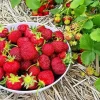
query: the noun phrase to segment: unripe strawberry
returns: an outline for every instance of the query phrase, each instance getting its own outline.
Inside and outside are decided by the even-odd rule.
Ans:
[[[80,39],[82,35],[81,33],[77,33],[76,35],[75,33],[75,39],[80,40]]]
[[[68,31],[70,31],[71,30],[70,26],[65,26],[65,30]]]
[[[88,66],[86,69],[86,74],[89,75],[93,75],[94,73],[94,68],[92,66]]]
[[[67,18],[64,22],[64,24],[69,25],[70,24],[70,20],[68,19]]]
[[[36,11],[32,11],[32,16],[38,16],[38,12]]]
[[[61,18],[59,17],[55,17],[54,20],[54,22],[59,23],[61,20]]]
[[[56,17],[60,17],[62,15],[59,14],[55,14]]]
[[[75,13],[75,11],[71,11],[71,14],[74,15]]]
[[[66,40],[69,41],[71,40],[73,36],[71,35],[73,34],[66,34],[64,35]]]

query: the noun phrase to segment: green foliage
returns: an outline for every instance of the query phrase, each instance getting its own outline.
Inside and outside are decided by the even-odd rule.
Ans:
[[[98,29],[94,29],[91,33],[90,36],[92,40],[99,42],[100,42],[100,28],[96,28]]]
[[[95,81],[94,85],[97,90],[100,91],[100,78],[99,78]]]
[[[62,1],[64,0],[55,0],[55,2],[59,4],[64,2]]]
[[[41,5],[40,0],[26,0],[26,4],[28,7],[29,8],[33,10],[37,10]]]
[[[21,0],[10,0],[12,7],[13,8],[18,5],[20,4]]]
[[[98,6],[99,2],[99,0],[94,0],[96,1],[92,4],[90,5],[93,7],[94,7]]]
[[[59,12],[59,9],[57,8],[53,9],[50,10],[51,14],[55,14]]]
[[[93,24],[92,20],[89,20],[85,22],[83,26],[84,29],[89,29],[93,28]]]

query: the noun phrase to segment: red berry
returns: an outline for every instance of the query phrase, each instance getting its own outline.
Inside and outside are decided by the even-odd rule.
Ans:
[[[68,7],[70,7],[70,3],[66,3],[66,7],[70,8]]]
[[[43,5],[38,9],[39,14],[40,13],[44,12],[43,11],[44,9],[45,11],[46,7],[47,6]]]
[[[4,71],[3,68],[0,67],[0,80],[2,80],[4,75]]]
[[[3,66],[6,61],[6,56],[2,55],[0,55],[0,67],[4,67]]]
[[[33,65],[29,68],[28,73],[34,75],[32,76],[37,76],[40,72],[40,71],[39,67],[38,67],[34,65]]]
[[[77,62],[81,64],[82,64],[81,55],[79,55],[77,59]]]
[[[64,59],[66,56],[66,52],[64,51],[60,53],[59,52],[58,57],[61,57],[59,58]]]
[[[7,36],[9,32],[7,28],[4,28],[0,34],[0,37],[4,38],[7,37]]]
[[[45,87],[45,85],[49,85],[53,83],[55,79],[54,80],[54,76],[51,70],[44,70],[46,71],[41,71],[38,76],[38,78],[39,82],[41,82]]]
[[[48,10],[44,10],[43,13],[44,17],[46,15],[49,15],[49,11]]]
[[[22,35],[22,33],[20,31],[16,30],[12,31],[8,36],[8,40],[12,42],[13,43],[17,43],[17,41]]]
[[[48,43],[46,45],[45,43],[42,47],[42,53],[48,56],[51,56],[54,52],[54,46],[53,48],[52,44]]]
[[[3,50],[4,50],[6,43],[6,41],[0,41],[0,53],[1,55]]]
[[[37,26],[37,31],[42,32],[45,28],[46,27],[42,25],[38,25],[40,26]]]
[[[31,38],[34,33],[29,29],[26,29],[25,33],[25,37]]]
[[[43,54],[39,57],[39,66],[44,70],[50,69],[50,61],[49,57]]]

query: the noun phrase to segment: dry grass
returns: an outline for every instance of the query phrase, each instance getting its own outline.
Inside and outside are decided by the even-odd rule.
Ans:
[[[96,79],[96,77],[92,76],[86,76],[83,78],[81,77],[80,72],[80,71],[84,71],[85,67],[79,64],[77,64],[72,66],[65,77],[57,84],[51,88],[45,91],[38,94],[38,96],[35,94],[29,94],[21,95],[7,92],[7,91],[1,89],[0,92],[0,100],[100,100],[100,94],[93,86],[93,84]],[[22,6],[17,7],[13,9],[12,9],[10,4],[9,1],[10,0],[0,0],[0,23],[5,25],[10,23],[21,22],[25,22],[29,21],[40,22],[44,24],[48,25],[52,27],[55,27],[52,23],[51,19],[49,17],[45,17],[41,18],[42,17],[37,18],[31,17],[32,16],[28,15],[29,11],[26,8],[23,3],[20,5],[24,5]],[[27,11],[25,13],[23,10],[23,9]]]

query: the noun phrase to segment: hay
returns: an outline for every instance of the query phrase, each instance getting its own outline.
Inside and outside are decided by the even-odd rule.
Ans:
[[[72,66],[68,72],[60,82],[49,89],[48,89],[45,91],[38,94],[38,96],[35,94],[21,95],[8,92],[4,90],[0,89],[0,100],[100,100],[100,94],[93,86],[93,84],[96,79],[96,77],[94,76],[85,76],[84,78],[80,75],[80,71],[84,71],[85,69],[85,67],[79,64],[77,64]],[[27,9],[22,1],[21,6],[19,6],[13,9],[11,7],[9,0],[0,0],[0,24],[4,24],[5,25],[10,23],[21,22],[25,22],[29,21],[40,22],[45,25],[45,24],[56,28],[52,23],[52,18],[51,20],[48,16],[46,17],[34,17],[30,16],[29,10]]]

